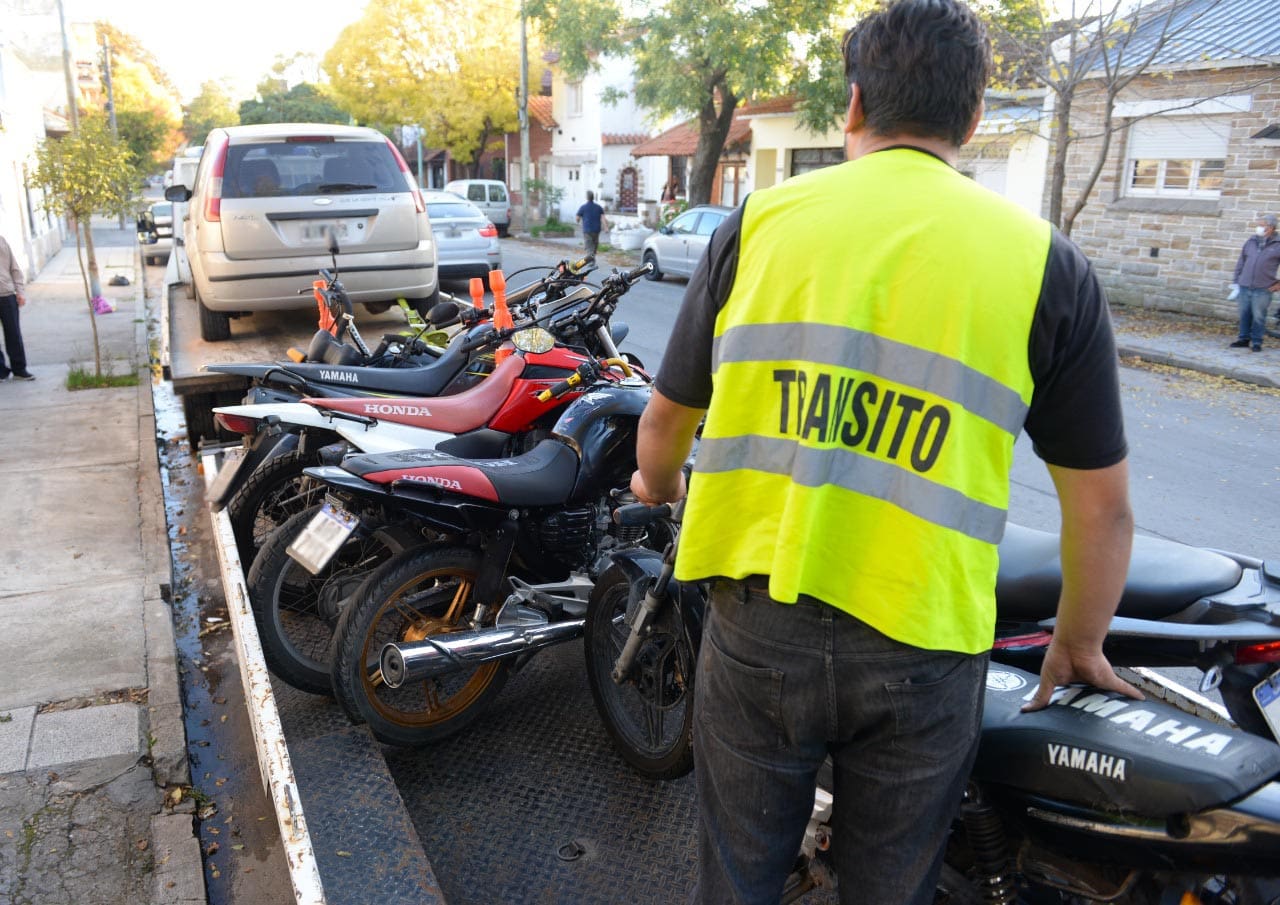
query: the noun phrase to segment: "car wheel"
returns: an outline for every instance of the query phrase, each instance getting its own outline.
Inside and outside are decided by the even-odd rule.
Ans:
[[[497,226],[498,234],[500,238],[504,238],[509,236],[509,224],[502,224]]]
[[[199,313],[201,338],[205,341],[214,342],[229,340],[231,334],[229,317],[225,314],[211,310],[205,306],[197,294],[196,299]]]
[[[378,303],[365,303],[364,306],[367,311],[371,314],[378,315],[385,313],[391,306],[391,302],[380,302]]]
[[[426,320],[428,314],[435,305],[439,303],[440,299],[440,291],[438,286],[429,297],[418,299],[414,299],[411,303],[416,311]]]
[[[656,254],[651,250],[646,250],[643,254],[643,263],[651,265],[651,270],[645,274],[646,279],[653,281],[661,281],[663,274],[658,265],[658,260]]]

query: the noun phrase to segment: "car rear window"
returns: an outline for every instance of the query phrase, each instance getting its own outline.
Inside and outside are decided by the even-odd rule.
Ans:
[[[467,187],[467,200],[484,203],[485,199],[485,186],[480,184],[472,184]]]
[[[443,203],[427,203],[427,211],[429,219],[452,218],[480,218],[484,216],[479,210],[468,204],[461,202],[453,203],[445,202]]]
[[[373,192],[408,192],[408,187],[386,142],[368,141],[293,141],[255,143],[234,145],[229,147],[223,183],[223,198],[250,198],[353,194]]]
[[[506,192],[504,187],[499,185],[491,185],[489,188],[489,201],[494,202],[501,203],[507,200]]]

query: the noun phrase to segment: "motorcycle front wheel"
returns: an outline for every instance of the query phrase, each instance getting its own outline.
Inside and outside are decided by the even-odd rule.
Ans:
[[[370,575],[357,596],[344,611],[335,634],[331,681],[334,695],[352,721],[367,722],[375,737],[385,743],[411,747],[432,742],[457,732],[477,716],[500,691],[511,668],[507,660],[488,661],[473,667],[391,688],[381,679],[380,658],[384,644],[421,641],[471,629],[476,606],[474,594],[482,553],[467,548],[438,546],[408,550],[391,558]]]
[[[318,504],[295,514],[267,538],[246,580],[265,660],[271,672],[290,685],[308,693],[326,695],[330,694],[330,650],[335,627],[346,602],[375,567],[406,546],[405,539],[390,530],[352,536],[320,573],[314,576],[287,554],[287,550],[320,510]]]
[[[611,566],[599,577],[591,597],[584,627],[584,645],[590,689],[603,722],[619,753],[633,768],[648,778],[667,780],[686,775],[693,767],[692,735],[694,670],[696,655],[689,631],[676,605],[668,604],[657,618],[636,657],[631,675],[621,684],[614,683],[612,672],[629,634],[631,586],[626,574],[616,566]],[[637,587],[636,606],[643,597],[643,590]]]

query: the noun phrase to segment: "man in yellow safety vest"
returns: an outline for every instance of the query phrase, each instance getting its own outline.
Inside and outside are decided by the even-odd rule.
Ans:
[[[988,652],[993,638],[997,544],[1004,530],[1014,441],[1024,426],[1049,468],[1061,505],[1063,584],[1056,628],[1032,708],[1044,706],[1054,686],[1078,680],[1137,696],[1111,669],[1100,647],[1123,586],[1133,536],[1116,355],[1105,299],[1088,260],[1046,223],[956,172],[957,153],[978,127],[991,62],[989,43],[980,21],[958,0],[899,0],[870,15],[845,38],[845,65],[852,92],[845,127],[847,162],[756,192],[718,230],[691,280],[640,431],[634,490],[646,503],[676,500],[686,492],[681,467],[706,412],[677,559],[678,579],[715,580],[695,683],[694,747],[700,820],[698,897],[701,902],[776,902],[803,836],[819,767],[829,753],[835,763],[834,854],[842,901],[893,905],[932,902],[942,848],[976,749]]]

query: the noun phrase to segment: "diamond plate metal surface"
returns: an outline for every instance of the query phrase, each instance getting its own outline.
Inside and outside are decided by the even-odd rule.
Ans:
[[[304,782],[304,808],[315,835],[319,824],[317,855],[338,845],[353,856],[320,857],[322,881],[341,895],[330,902],[385,901],[487,905],[494,903],[611,903],[667,905],[687,899],[694,882],[696,810],[692,775],[670,783],[643,780],[616,754],[600,720],[588,688],[581,640],[544,650],[509,681],[491,707],[457,735],[420,750],[379,746],[362,730],[351,726],[334,700],[299,692],[274,679],[273,686],[300,785]],[[353,813],[351,802],[374,804],[388,769],[424,853],[419,865],[439,883],[439,898],[427,894],[393,899],[392,890],[374,883],[378,895],[359,898],[352,873],[384,878],[397,876],[386,855],[403,833],[387,837],[388,810]],[[385,755],[385,765],[370,761],[356,769],[345,762],[355,735],[370,747],[358,756]],[[800,901],[806,905],[828,905],[837,901],[831,892],[814,891]],[[359,852],[348,843],[383,840]],[[375,815],[384,823],[365,823]]]
[[[290,743],[295,774],[328,905],[365,905],[372,902],[412,905],[443,905],[444,899],[397,789],[388,772],[379,747],[364,727],[349,726],[344,730]]]

